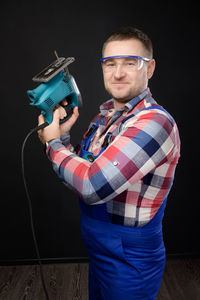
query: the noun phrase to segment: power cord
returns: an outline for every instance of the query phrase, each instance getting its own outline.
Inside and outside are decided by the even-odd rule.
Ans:
[[[33,219],[33,215],[32,206],[31,200],[27,185],[25,173],[24,155],[24,151],[26,143],[29,137],[35,132],[39,130],[44,128],[49,125],[47,122],[46,122],[36,127],[29,132],[25,138],[23,144],[22,143],[21,153],[22,173],[23,181],[25,189],[28,202],[31,229],[33,237],[34,244],[36,252],[39,265],[40,269],[40,275],[44,292],[46,297],[46,300],[50,300],[47,290],[44,278],[43,268],[40,256],[39,249],[36,237]]]

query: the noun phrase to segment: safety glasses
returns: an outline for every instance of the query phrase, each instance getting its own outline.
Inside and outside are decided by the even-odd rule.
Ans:
[[[120,56],[115,56],[105,57],[101,58],[100,61],[102,64],[103,68],[105,72],[112,72],[116,69],[118,65],[121,65],[122,66],[124,71],[129,71],[140,70],[143,66],[144,62],[148,62],[152,59],[148,58],[139,56],[125,55],[118,55]]]

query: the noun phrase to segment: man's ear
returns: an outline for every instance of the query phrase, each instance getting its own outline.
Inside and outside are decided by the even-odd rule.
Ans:
[[[151,59],[148,64],[147,75],[148,79],[150,79],[153,75],[155,68],[156,62],[155,64],[155,59]]]

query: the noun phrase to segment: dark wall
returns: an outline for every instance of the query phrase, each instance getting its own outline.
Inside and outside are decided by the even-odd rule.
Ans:
[[[80,113],[79,120],[72,130],[72,140],[74,144],[78,143],[90,120],[98,110],[98,105],[109,98],[104,89],[100,65],[98,60],[101,56],[102,44],[111,31],[125,25],[131,25],[143,30],[152,38],[157,68],[154,76],[150,82],[150,87],[155,99],[173,115],[179,127],[182,144],[182,155],[176,173],[175,182],[169,197],[164,219],[164,235],[167,253],[199,253],[200,249],[197,243],[200,234],[199,225],[199,213],[198,170],[199,166],[198,155],[198,131],[199,127],[198,110],[199,96],[198,87],[199,59],[197,21],[197,9],[189,7],[187,2],[182,3],[181,7],[165,2],[156,5],[149,2],[141,4],[130,0],[122,3],[102,1],[95,4],[76,1],[20,1],[12,2],[8,1],[2,5],[0,12],[1,44],[1,145],[1,207],[0,226],[1,234],[0,261],[36,258],[32,239],[28,209],[21,173],[21,146],[26,135],[37,123],[38,112],[29,106],[26,90],[36,87],[31,78],[54,60],[54,49],[62,56],[73,56],[77,59],[69,68],[75,78],[83,97],[84,106]],[[41,256],[45,258],[82,257],[87,256],[81,240],[79,219],[80,214],[77,196],[62,185],[52,170],[51,165],[44,154],[42,145],[35,134],[30,138],[25,149],[25,167],[33,208],[34,220]]]

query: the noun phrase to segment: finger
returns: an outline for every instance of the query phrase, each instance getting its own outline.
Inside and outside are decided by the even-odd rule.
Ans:
[[[79,113],[78,106],[74,108],[73,112],[76,117],[80,116],[79,115]]]
[[[75,107],[73,111],[73,115],[72,115],[75,120],[78,118],[79,114],[78,107]]]
[[[53,122],[54,122],[58,123],[60,119],[60,108],[58,108],[54,111],[53,116]]]
[[[65,108],[59,105],[55,108],[59,110],[60,118],[61,119],[65,118],[67,115]]]
[[[61,107],[59,108],[60,114],[60,119],[62,119],[66,117],[67,116],[67,112],[66,112],[65,108]]]
[[[61,101],[61,104],[65,106],[69,103],[65,100],[67,99],[65,99]]]
[[[38,117],[38,125],[40,125],[44,123],[45,121],[44,117],[41,113]]]
[[[79,115],[78,108],[79,107],[75,107],[73,110],[73,113],[70,119],[68,120],[71,122],[72,126],[76,121]]]

